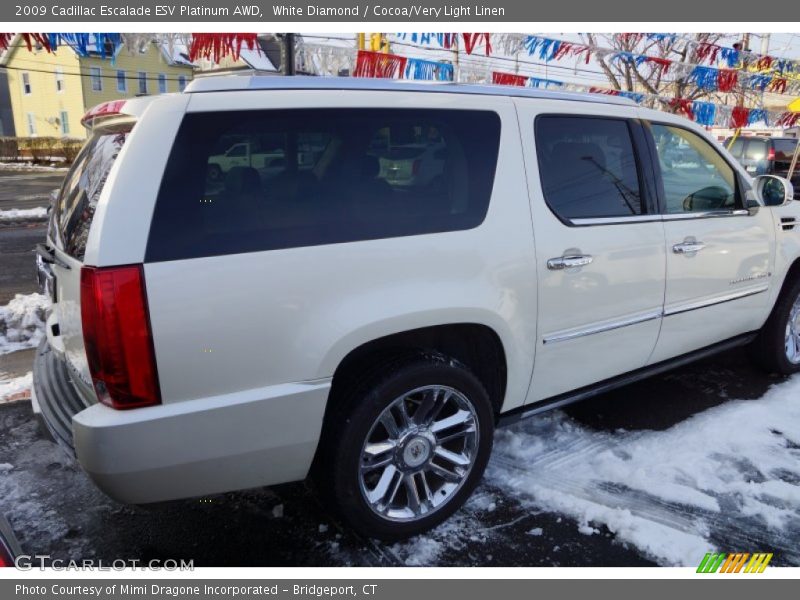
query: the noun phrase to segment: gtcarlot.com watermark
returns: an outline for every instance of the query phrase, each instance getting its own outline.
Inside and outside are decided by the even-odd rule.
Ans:
[[[117,559],[109,561],[90,559],[74,560],[52,559],[50,555],[20,555],[15,558],[14,564],[17,569],[24,571],[28,571],[36,569],[43,570],[47,569],[57,571],[123,571],[127,569],[161,571],[194,571],[194,560],[156,559],[145,561],[137,559]]]

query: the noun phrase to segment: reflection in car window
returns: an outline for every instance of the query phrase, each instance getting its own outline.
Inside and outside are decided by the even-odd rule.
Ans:
[[[627,121],[617,119],[556,116],[540,116],[536,122],[536,141],[543,192],[548,206],[562,219],[629,216],[642,214],[642,203],[636,161]]]
[[[487,213],[499,148],[500,118],[490,111],[395,109],[274,110],[191,113],[184,118],[165,172],[155,211],[146,259],[165,260],[318,245],[468,229],[479,225]],[[237,146],[246,150],[242,156],[233,156],[229,151]]]
[[[652,132],[656,144],[661,171],[666,205],[666,212],[672,214],[676,213],[734,209],[736,204],[735,172],[714,147],[695,133],[679,127],[660,124],[652,124]]]
[[[65,178],[54,208],[53,224],[58,243],[67,254],[79,260],[83,260],[90,227],[100,195],[116,158],[124,144],[131,126],[121,130],[109,131],[96,134],[85,144]]]

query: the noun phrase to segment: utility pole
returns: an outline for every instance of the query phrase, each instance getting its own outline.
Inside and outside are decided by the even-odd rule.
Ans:
[[[750,50],[749,43],[750,45],[750,33],[743,33],[742,37],[741,50],[743,52],[749,52]],[[737,102],[737,106],[743,107],[745,103],[745,89],[742,85]],[[736,47],[734,44],[734,48]]]
[[[295,33],[287,33],[283,35],[282,54],[281,61],[282,71],[284,75],[296,75],[295,54]]]

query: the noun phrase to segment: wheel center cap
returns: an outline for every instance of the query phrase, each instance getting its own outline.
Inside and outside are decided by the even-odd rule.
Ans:
[[[429,459],[431,447],[427,439],[421,436],[415,436],[408,441],[404,447],[402,455],[404,463],[411,468],[419,467]]]

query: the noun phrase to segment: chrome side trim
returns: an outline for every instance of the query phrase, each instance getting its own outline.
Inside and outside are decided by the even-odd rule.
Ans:
[[[651,214],[645,215],[636,215],[617,217],[580,218],[570,219],[571,224],[576,226],[609,225],[635,223],[643,223],[658,222],[662,220],[661,215]]]
[[[751,216],[750,210],[745,209],[737,209],[733,210],[709,211],[702,211],[687,213],[637,215],[613,217],[582,218],[568,219],[570,225],[577,226],[587,226],[647,223],[665,221],[676,221],[700,219],[730,217],[738,217]]]
[[[620,320],[593,325],[579,329],[566,330],[554,333],[543,338],[543,343],[545,344],[569,340],[595,334],[609,331],[661,318],[662,314],[662,310],[655,310],[629,317]]]
[[[614,330],[660,318],[683,313],[756,295],[768,291],[770,285],[764,285],[759,287],[728,294],[709,299],[674,305],[663,310],[651,311],[615,321],[597,324],[578,329],[565,330],[548,335],[543,338],[543,344],[565,341]]]
[[[708,299],[674,305],[670,307],[666,307],[664,311],[664,316],[670,316],[699,309],[740,299],[768,291],[770,285],[765,285]]]
[[[702,219],[711,218],[738,217],[750,216],[751,214],[749,210],[745,209],[737,209],[733,210],[703,211],[685,213],[663,214],[661,219],[665,221]]]

